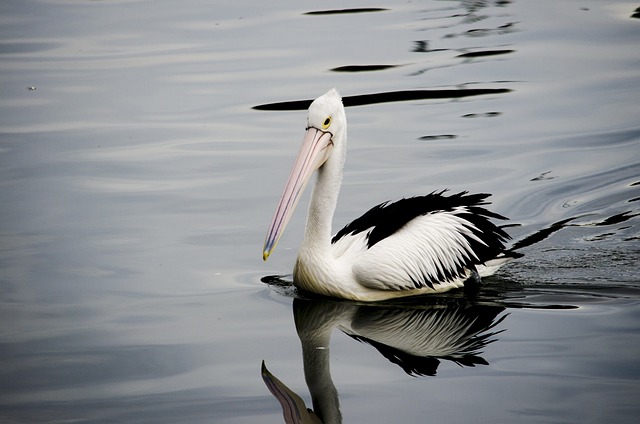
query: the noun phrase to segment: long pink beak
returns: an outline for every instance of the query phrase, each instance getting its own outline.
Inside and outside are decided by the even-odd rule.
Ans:
[[[295,163],[288,179],[282,195],[268,230],[263,249],[263,261],[267,259],[278,242],[313,172],[321,166],[329,157],[333,148],[332,136],[331,132],[325,132],[311,126],[305,133],[302,144]]]

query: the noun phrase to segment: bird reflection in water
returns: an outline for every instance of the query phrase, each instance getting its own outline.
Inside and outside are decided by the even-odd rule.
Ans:
[[[267,387],[282,406],[285,423],[342,423],[337,389],[332,382],[330,371],[330,339],[332,331],[336,327],[354,339],[371,345],[386,358],[399,366],[408,374],[414,376],[434,376],[442,360],[451,361],[461,366],[487,365],[487,361],[480,356],[484,347],[496,340],[495,336],[505,330],[495,330],[496,326],[503,321],[507,314],[500,314],[506,309],[501,306],[471,304],[461,299],[444,299],[426,305],[406,302],[391,304],[362,304],[324,299],[309,299],[295,298],[293,304],[295,326],[302,346],[304,373],[313,404],[313,410],[307,408],[302,398],[271,374],[263,361],[262,368],[262,377]]]

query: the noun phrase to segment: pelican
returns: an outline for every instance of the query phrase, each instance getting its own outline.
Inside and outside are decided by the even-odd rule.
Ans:
[[[500,266],[521,254],[506,250],[503,243],[511,237],[489,220],[505,218],[482,207],[489,194],[469,194],[465,192],[445,196],[446,190],[377,205],[345,227],[332,237],[332,221],[342,180],[342,173],[346,155],[347,123],[345,111],[340,94],[335,88],[313,101],[308,110],[307,124],[301,147],[268,230],[263,249],[263,258],[265,262],[278,242],[312,174],[317,170],[318,174],[311,197],[305,231],[294,268],[294,285],[301,290],[327,296],[362,301],[378,301],[393,298],[442,292],[464,286],[466,280],[479,281],[481,277],[492,275]]]

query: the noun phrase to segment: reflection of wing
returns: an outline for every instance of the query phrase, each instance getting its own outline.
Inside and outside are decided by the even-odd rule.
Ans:
[[[285,423],[290,424],[322,424],[321,420],[318,418],[312,410],[306,408],[304,401],[295,393],[269,372],[263,360],[261,372],[263,379],[267,387],[274,396],[280,403],[282,407]]]
[[[464,366],[472,366],[488,363],[480,355],[483,348],[493,341],[492,337],[501,331],[490,331],[503,320],[506,315],[496,319],[505,308],[499,306],[467,305],[462,301],[458,303],[425,305],[408,304],[386,305],[366,305],[325,300],[309,300],[295,299],[294,304],[294,314],[299,336],[303,345],[328,346],[332,327],[337,327],[350,336],[373,346],[386,358],[402,367],[410,375],[434,375],[441,360],[449,360]]]
[[[479,333],[489,330],[499,323],[493,321],[498,313],[502,311],[502,307],[478,306],[463,307],[456,305],[438,307],[431,309],[412,309],[360,307],[351,322],[350,328],[346,332],[392,346],[417,356],[455,357],[477,351],[486,345],[486,340],[494,333],[478,337]]]
[[[428,357],[415,356],[376,341],[355,335],[349,335],[359,341],[369,344],[374,347],[386,358],[391,362],[398,365],[408,374],[414,376],[435,376],[441,360],[434,357]]]
[[[505,308],[492,306],[461,306],[456,304],[425,309],[411,309],[361,306],[353,318],[349,328],[341,327],[344,332],[358,340],[371,344],[390,361],[399,365],[408,373],[414,375],[434,375],[441,359],[451,360],[460,365],[471,366],[488,363],[478,355],[485,346],[493,341],[491,337],[502,331],[490,332],[505,316],[496,320],[497,315]]]

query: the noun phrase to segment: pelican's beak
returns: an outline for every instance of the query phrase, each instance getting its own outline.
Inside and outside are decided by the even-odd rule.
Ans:
[[[267,233],[263,250],[263,258],[265,262],[275,247],[287,224],[313,172],[325,163],[333,148],[332,134],[310,126],[305,133],[301,147],[279,203],[277,207]]]

